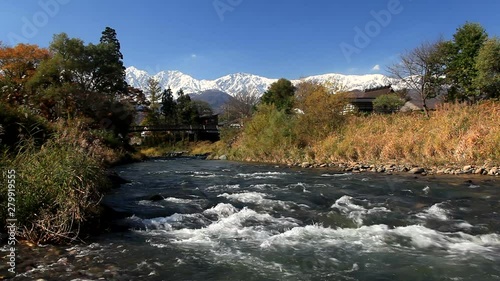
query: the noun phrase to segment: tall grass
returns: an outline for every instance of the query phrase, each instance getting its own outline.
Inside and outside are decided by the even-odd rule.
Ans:
[[[51,242],[56,243],[67,242],[78,238],[81,226],[92,217],[98,214],[97,206],[100,200],[102,192],[110,186],[102,166],[96,158],[80,146],[68,143],[50,140],[40,148],[35,147],[32,142],[28,141],[23,144],[15,157],[4,155],[1,161],[2,168],[16,170],[16,217],[18,221],[20,236],[34,242],[43,243]],[[5,223],[7,209],[6,200],[1,200],[0,220]],[[3,184],[1,194],[7,194]]]
[[[500,127],[498,123],[500,119],[500,104],[496,102],[488,102],[472,106],[456,104],[446,104],[431,114],[431,118],[426,118],[419,113],[383,115],[371,115],[363,117],[351,117],[340,132],[331,134],[328,138],[317,144],[314,148],[319,161],[343,161],[348,160],[370,162],[390,162],[409,163],[423,165],[452,165],[471,164],[478,165],[500,163]]]

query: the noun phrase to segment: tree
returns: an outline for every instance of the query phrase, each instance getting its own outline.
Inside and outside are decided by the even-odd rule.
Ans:
[[[180,89],[177,93],[178,99],[177,97],[178,118],[178,122],[182,124],[192,124],[196,123],[198,117],[198,113],[196,108],[194,107],[192,102],[190,96],[185,94],[184,93],[182,89]]]
[[[390,113],[398,111],[402,107],[404,106],[405,102],[399,95],[395,93],[390,93],[392,94],[388,94],[382,95],[376,98],[373,102],[374,110],[377,112],[386,113]]]
[[[161,95],[161,88],[159,84],[159,81],[152,77],[148,79],[147,84],[147,90],[146,90],[149,95],[150,106],[147,118],[146,117],[148,125],[158,125],[160,121],[159,118],[160,109]]]
[[[97,76],[104,78],[100,81],[99,90],[101,92],[111,94],[120,94],[126,92],[127,88],[125,73],[125,68],[123,62],[123,56],[120,50],[120,43],[117,37],[116,31],[110,27],[106,27],[100,39],[100,44],[97,45],[99,50],[99,63],[101,67],[98,70]]]
[[[445,44],[447,56],[446,71],[446,76],[449,82],[452,86],[448,95],[448,99],[454,101],[464,101],[475,102],[480,94],[480,92],[474,82],[478,76],[478,70],[476,67],[476,59],[480,50],[488,36],[481,24],[468,22],[457,29],[452,41],[450,41]]]
[[[440,93],[444,80],[444,68],[443,41],[440,40],[433,43],[426,42],[414,49],[403,54],[400,59],[400,62],[388,67],[388,72],[403,82],[408,90],[416,91],[422,103],[423,109],[427,117],[429,117],[427,104],[427,100],[434,98]]]
[[[108,73],[102,71],[106,68],[103,58],[103,47],[101,46],[90,44],[86,46],[82,40],[77,38],[70,38],[65,32],[54,36],[49,48],[52,54],[51,58],[45,61],[40,65],[36,74],[30,81],[29,85],[32,91],[36,93],[38,101],[43,105],[45,111],[50,113],[50,119],[64,116],[68,117],[80,114],[91,116],[98,106],[105,106],[107,101],[116,98],[111,95],[102,95],[104,89],[102,81],[106,81]],[[100,103],[96,101],[97,96],[94,93],[100,93],[103,98],[99,97]]]
[[[343,124],[346,117],[344,111],[348,103],[348,100],[344,92],[337,92],[337,90],[345,88],[341,85],[334,82],[322,84],[317,82],[309,81],[303,81],[297,85],[294,108],[298,109],[297,119],[298,119],[296,128],[300,146],[304,146],[324,138],[334,130]]]
[[[167,123],[175,123],[176,114],[177,106],[175,99],[174,101],[172,90],[169,88],[162,92],[161,99],[161,112],[165,119],[166,124]]]
[[[228,122],[233,123],[237,122],[242,124],[243,119],[247,118],[252,116],[252,115],[255,110],[260,98],[256,94],[248,93],[244,93],[240,92],[235,95],[228,100],[223,106],[225,118]]]
[[[100,41],[101,44],[107,44],[112,45],[114,53],[115,56],[121,60],[123,59],[123,56],[120,50],[120,43],[117,38],[117,34],[115,30],[113,28],[107,27],[106,27],[101,36]]]
[[[161,93],[161,87],[159,81],[154,78],[149,78],[147,82],[147,91],[149,95],[150,105],[151,110],[155,111],[159,111],[160,106],[161,96],[160,91]]]
[[[198,100],[192,100],[191,102],[191,106],[195,109],[198,118],[202,116],[209,116],[213,115],[213,111],[212,108],[209,103],[204,101]]]
[[[497,37],[487,40],[480,50],[476,59],[476,69],[478,70],[478,74],[474,82],[475,85],[483,94],[485,98],[500,98],[500,39]]]
[[[261,102],[265,104],[274,104],[278,110],[283,110],[287,113],[291,112],[293,105],[293,99],[295,92],[296,88],[293,86],[292,82],[286,79],[282,78],[270,85],[268,89],[261,98]]]
[[[27,93],[25,87],[28,81],[34,76],[37,69],[42,62],[49,59],[50,55],[48,49],[41,48],[36,45],[24,44],[19,44],[14,47],[0,46],[0,78],[2,86],[0,93],[6,94],[4,100],[11,103],[23,104],[27,102]]]

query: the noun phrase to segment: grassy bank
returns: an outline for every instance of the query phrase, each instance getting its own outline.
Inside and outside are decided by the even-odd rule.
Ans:
[[[213,143],[209,141],[202,141],[198,142],[180,142],[173,144],[164,144],[149,146],[143,146],[138,149],[138,153],[143,156],[152,158],[157,157],[164,157],[172,153],[178,152],[182,152],[188,155],[197,155],[210,154],[214,155],[224,151],[220,146],[224,143],[220,142]]]
[[[82,226],[99,214],[98,204],[104,191],[110,186],[102,166],[91,153],[74,144],[62,143],[51,140],[39,148],[27,143],[15,156],[3,160],[3,170],[9,169],[16,171],[15,198],[16,211],[15,215],[19,228],[19,237],[38,243],[56,243],[67,242],[78,238],[81,231],[86,231]],[[7,198],[2,198],[0,218],[3,223],[7,218]],[[6,190],[2,190],[2,195],[7,194]]]
[[[447,104],[432,112],[429,119],[418,112],[411,113],[356,115],[342,116],[342,125],[336,125],[325,131],[325,124],[303,121],[308,118],[300,115],[288,115],[271,107],[261,108],[239,133],[236,138],[224,139],[213,149],[216,154],[226,154],[230,159],[237,160],[288,164],[305,162],[322,163],[357,162],[373,164],[383,164],[390,163],[429,167],[476,165],[495,166],[500,164],[500,127],[497,122],[500,118],[500,102],[490,101],[475,105]]]
[[[108,132],[103,130],[90,130],[86,119],[76,119],[50,123],[23,112],[18,108],[3,107],[0,115],[2,150],[0,157],[0,169],[3,175],[0,187],[0,210],[1,232],[6,232],[5,223],[10,216],[8,209],[9,196],[15,198],[15,212],[14,217],[17,221],[18,233],[17,238],[39,243],[66,243],[80,239],[94,230],[101,214],[100,201],[103,195],[111,186],[106,170],[110,166],[132,158],[119,141]],[[7,175],[9,170],[15,171],[14,196],[8,194]]]

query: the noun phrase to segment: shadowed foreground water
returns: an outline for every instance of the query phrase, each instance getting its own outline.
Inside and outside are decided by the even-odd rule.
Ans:
[[[182,159],[169,160],[155,160],[120,167],[116,170],[121,176],[132,181],[106,196],[103,202],[117,211],[127,214],[125,218],[113,223],[130,230],[99,236],[85,245],[55,248],[60,256],[51,263],[41,261],[43,253],[30,271],[19,274],[17,280],[40,278],[48,280],[160,280],[477,280],[500,280],[500,188],[498,179],[485,177],[417,177],[402,175],[354,174],[341,174],[326,170],[300,170],[261,165]]]

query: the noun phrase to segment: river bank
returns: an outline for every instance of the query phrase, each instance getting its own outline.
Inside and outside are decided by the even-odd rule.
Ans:
[[[467,175],[490,176],[500,176],[500,166],[490,166],[486,165],[480,166],[470,165],[466,165],[460,168],[452,165],[435,167],[425,167],[409,164],[403,164],[403,165],[391,163],[383,164],[365,164],[357,162],[323,163],[298,162],[292,163],[269,162],[253,161],[248,159],[244,160],[238,159],[230,159],[234,161],[240,161],[248,163],[261,163],[279,165],[283,165],[289,167],[293,167],[311,169],[332,169],[336,171],[343,172],[361,173],[365,172],[374,173],[381,173],[389,175],[406,173],[424,176],[431,175]],[[209,155],[207,159],[210,160],[228,160],[227,155],[216,156],[218,155]]]
[[[376,162],[374,165],[373,161],[367,162],[342,161],[336,162],[311,162],[298,160],[276,161],[267,161],[258,159],[238,157],[231,153],[231,149],[221,141],[213,143],[209,142],[202,142],[178,144],[172,147],[166,146],[139,148],[138,149],[145,159],[152,159],[165,157],[169,158],[182,157],[188,157],[211,160],[227,160],[251,163],[255,163],[268,164],[311,169],[320,168],[327,168],[342,172],[362,173],[360,172],[383,173],[388,174],[401,173],[416,174],[424,176],[429,175],[469,175],[500,176],[500,165],[489,164],[479,165],[463,165],[451,164],[427,166],[416,163],[410,163],[400,164],[393,162]]]
[[[347,115],[338,115],[335,120],[327,120],[307,119],[307,114],[287,114],[271,106],[260,107],[241,129],[226,128],[221,131],[221,141],[204,150],[212,153],[211,159],[219,158],[239,161],[271,163],[304,168],[323,167],[330,167],[349,172],[362,172],[367,171],[384,173],[447,174],[451,175],[470,174],[498,176],[500,169],[500,128],[497,123],[500,118],[500,103],[495,100],[472,105],[462,104],[445,104],[430,113],[430,118],[417,112],[389,114]]]

